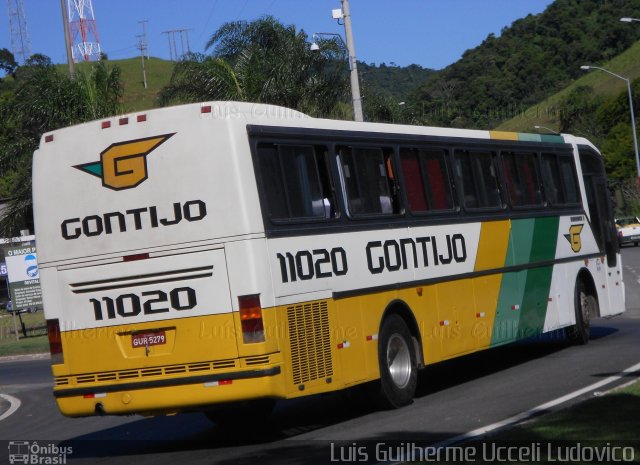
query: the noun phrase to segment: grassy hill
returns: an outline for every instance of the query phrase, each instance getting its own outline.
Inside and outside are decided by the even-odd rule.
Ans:
[[[499,35],[491,34],[478,46],[465,52],[460,60],[432,75],[411,97],[412,103],[422,114],[424,124],[490,129],[500,124],[515,111],[532,105],[554,94],[582,76],[580,65],[587,63],[601,63],[612,59],[625,51],[640,39],[640,27],[619,22],[621,16],[640,17],[640,0],[555,0],[542,13],[517,20],[509,27],[504,28]]]
[[[121,79],[124,87],[123,106],[123,112],[139,111],[153,108],[158,106],[156,99],[161,89],[169,83],[174,66],[174,62],[152,57],[148,60],[145,60],[148,88],[144,89],[140,57],[117,60],[107,60],[108,67],[117,66],[121,69]],[[382,64],[378,65],[358,63],[361,81],[368,88],[389,96],[398,101],[405,100],[413,89],[424,82],[424,80],[435,71],[415,65],[404,67]],[[87,69],[91,63],[80,63],[76,65],[77,69]],[[67,64],[57,65],[60,72],[66,72]]]
[[[499,125],[496,129],[510,131],[520,131],[533,132],[535,125],[545,126],[554,130],[558,130],[559,113],[559,105],[572,91],[581,86],[589,86],[593,88],[594,94],[606,97],[612,97],[626,90],[626,82],[599,70],[584,71],[584,75],[562,90],[539,103],[530,107],[512,118]],[[640,77],[640,42],[636,42],[633,46],[610,61],[602,64],[583,63],[589,65],[596,65],[633,80]]]
[[[141,57],[117,60],[107,60],[108,67],[118,66],[121,71],[121,79],[124,87],[123,104],[123,112],[131,112],[145,110],[156,107],[157,105],[156,99],[161,89],[168,84],[171,76],[174,64],[173,62],[152,57],[148,60],[145,59],[145,65],[148,85],[147,89],[144,88],[141,61]],[[91,63],[80,63],[76,65],[77,69],[86,69],[91,66]],[[61,71],[66,71],[67,65],[57,65]]]

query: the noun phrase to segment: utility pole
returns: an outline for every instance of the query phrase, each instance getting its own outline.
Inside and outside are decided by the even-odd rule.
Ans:
[[[363,115],[362,102],[360,92],[354,40],[352,30],[351,17],[350,13],[349,0],[341,0],[342,4],[342,12],[344,23],[347,49],[349,56],[350,78],[352,93],[352,102],[355,121],[364,121]]]
[[[148,42],[147,39],[146,23],[149,21],[145,19],[145,20],[138,21],[138,23],[142,24],[143,34],[142,34],[145,47],[147,47]],[[149,59],[149,55],[148,48],[146,48],[146,55],[147,60]]]
[[[177,61],[185,55],[185,38],[186,40],[186,53],[190,53],[190,48],[188,36],[188,31],[193,29],[174,29],[161,32],[168,35],[170,57],[171,61]],[[181,55],[178,55],[176,44],[176,34],[180,34]]]
[[[145,64],[145,53],[148,60],[148,49],[146,33],[146,27],[145,27],[147,20],[143,20],[138,23],[142,23],[143,29],[143,35],[137,35],[137,47],[140,51],[141,55],[141,60],[143,79],[144,88],[147,89],[147,82]]]
[[[72,54],[70,34],[69,27],[69,19],[66,0],[61,0],[61,4],[63,20],[63,27],[65,38],[65,44],[69,74],[70,78],[74,76],[74,63]]]
[[[141,55],[141,62],[144,88],[146,89],[147,88],[147,84],[145,64],[145,51],[147,50],[143,35],[137,35],[138,42],[137,43],[137,47],[140,51]]]
[[[166,34],[168,39],[170,56],[170,61],[175,61],[173,55],[172,40],[172,36],[171,32],[173,31],[162,31],[162,34]]]
[[[187,53],[190,53],[190,47],[188,33],[191,29],[179,29],[178,32],[180,33],[181,39],[182,54],[184,55],[185,53],[184,49],[185,49],[184,45],[185,39],[186,37],[186,47]]]

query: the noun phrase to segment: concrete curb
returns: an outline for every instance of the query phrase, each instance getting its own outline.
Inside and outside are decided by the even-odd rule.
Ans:
[[[0,357],[0,363],[9,362],[19,361],[42,360],[51,358],[49,353],[37,353],[35,354],[31,354],[15,355]]]

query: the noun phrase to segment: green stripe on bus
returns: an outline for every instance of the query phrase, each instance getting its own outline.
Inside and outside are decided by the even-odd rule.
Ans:
[[[518,338],[533,336],[542,333],[548,305],[548,298],[552,279],[553,265],[529,270],[527,276],[519,323]],[[560,217],[536,218],[533,236],[533,243],[530,256],[530,262],[550,260],[555,259],[559,219]]]
[[[534,334],[542,330],[544,323],[553,267],[537,268],[504,274],[499,295],[491,342],[492,346],[501,344]],[[559,219],[558,217],[517,220],[511,221],[511,230],[505,266],[519,265],[542,260],[549,260],[555,257]]]
[[[492,334],[491,345],[497,345],[516,340],[518,331],[520,315],[519,309],[522,301],[525,289],[527,270],[517,272],[505,273],[502,279]],[[508,247],[505,262],[505,267],[528,263],[530,255],[535,223],[535,219],[526,219],[522,220],[512,220]]]

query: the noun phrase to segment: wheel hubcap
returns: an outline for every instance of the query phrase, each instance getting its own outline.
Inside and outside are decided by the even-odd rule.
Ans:
[[[404,339],[399,334],[393,334],[390,338],[387,347],[387,363],[390,375],[392,380],[397,387],[403,388],[408,384],[412,371],[410,351]]]

